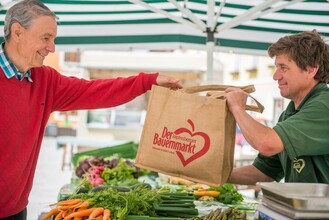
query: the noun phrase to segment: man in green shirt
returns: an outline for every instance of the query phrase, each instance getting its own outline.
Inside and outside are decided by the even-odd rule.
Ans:
[[[282,37],[268,49],[269,56],[275,59],[276,70],[273,76],[274,80],[278,82],[281,96],[291,100],[285,111],[281,115],[277,124],[272,128],[260,124],[245,111],[245,107],[248,94],[237,88],[230,88],[226,90],[227,103],[248,143],[260,153],[252,165],[234,168],[228,181],[237,184],[253,185],[258,182],[281,181],[289,182],[329,183],[329,90],[327,86],[329,82],[329,47],[315,30]]]

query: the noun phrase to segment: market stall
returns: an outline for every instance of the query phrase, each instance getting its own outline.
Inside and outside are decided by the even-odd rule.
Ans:
[[[256,219],[261,220],[266,219],[329,219],[328,195],[329,191],[327,184],[285,183],[258,183],[262,191],[262,197],[258,200],[245,197],[242,192],[234,185],[226,183],[219,187],[209,186],[184,179],[153,172],[134,166],[134,159],[136,155],[138,146],[134,141],[114,146],[76,153],[72,159],[75,176],[67,185],[63,186],[58,195],[58,200],[51,204],[48,212],[43,219],[116,219],[139,220],[181,220],[185,219],[196,220],[247,219]]]
[[[106,209],[110,210],[111,219],[150,219],[169,220],[192,219],[223,219],[218,216],[236,216],[236,219],[253,219],[257,204],[259,203],[255,200],[248,200],[243,198],[242,194],[238,192],[234,185],[230,184],[225,184],[220,187],[211,187],[203,184],[199,184],[180,178],[169,176],[143,169],[134,166],[134,158],[137,152],[137,144],[133,142],[128,142],[116,146],[112,146],[89,151],[76,153],[72,158],[75,176],[69,183],[62,187],[58,195],[58,200],[50,204],[49,211],[44,217],[44,219],[66,219],[63,217],[76,212],[86,206],[85,210],[99,208],[104,212],[99,211],[104,217]],[[87,210],[85,213],[90,218],[91,213],[87,214]]]

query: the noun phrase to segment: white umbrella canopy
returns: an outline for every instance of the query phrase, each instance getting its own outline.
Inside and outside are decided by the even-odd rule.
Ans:
[[[268,46],[286,34],[316,29],[322,35],[329,39],[329,2],[325,0],[292,0],[288,1],[276,0],[255,0],[251,1],[239,0],[131,0],[124,1],[118,0],[97,0],[93,1],[83,0],[42,0],[59,18],[58,36],[56,40],[57,50],[72,51],[81,50],[127,50],[144,49],[157,50],[190,49],[207,50],[207,64],[208,82],[212,80],[213,62],[213,51],[243,53],[256,55],[265,54]],[[17,1],[1,1],[0,24],[2,27],[6,10]],[[1,31],[0,37],[4,36]]]

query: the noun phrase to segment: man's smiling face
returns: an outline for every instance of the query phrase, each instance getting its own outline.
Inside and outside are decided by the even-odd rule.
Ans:
[[[277,81],[281,96],[289,99],[295,102],[295,105],[298,106],[307,94],[315,85],[317,83],[314,76],[319,68],[315,68],[307,67],[307,70],[304,70],[298,67],[296,63],[286,55],[278,55],[275,60],[276,70],[272,78]]]
[[[56,21],[53,17],[49,16],[40,16],[33,21],[31,26],[27,29],[22,28],[21,34],[19,38],[18,47],[18,51],[21,56],[23,60],[21,60],[24,65],[24,69],[28,68],[29,69],[34,67],[38,67],[42,66],[45,58],[49,53],[49,52],[53,53],[55,50],[55,46],[54,41],[57,35],[57,25]]]

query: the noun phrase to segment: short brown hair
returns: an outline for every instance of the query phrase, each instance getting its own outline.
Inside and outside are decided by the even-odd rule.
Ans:
[[[281,38],[275,43],[270,46],[268,50],[268,55],[272,58],[276,56],[285,54],[296,63],[299,68],[305,70],[309,67],[320,67],[314,78],[322,82],[329,83],[329,46],[318,33],[316,30],[307,32],[303,32],[296,34],[285,36]]]

